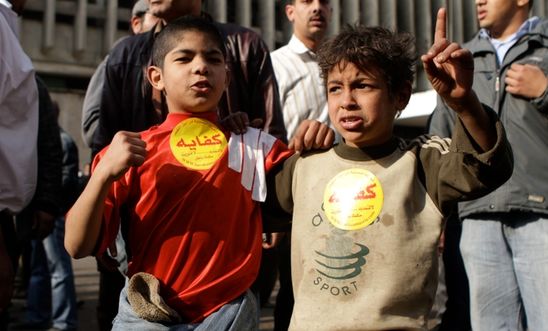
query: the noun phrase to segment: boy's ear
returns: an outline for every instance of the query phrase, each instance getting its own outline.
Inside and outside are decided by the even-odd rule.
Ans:
[[[397,95],[397,107],[399,111],[402,111],[407,105],[410,99],[410,97],[412,93],[412,83],[408,82],[404,84],[404,85]]]
[[[225,89],[228,88],[229,85],[231,80],[231,72],[228,66],[225,66],[226,73],[225,82]]]
[[[164,90],[164,85],[162,77],[162,72],[160,68],[155,66],[149,66],[147,69],[147,78],[150,84],[156,89],[162,91]]]

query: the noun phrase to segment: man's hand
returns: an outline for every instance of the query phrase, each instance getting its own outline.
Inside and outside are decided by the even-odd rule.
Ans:
[[[119,131],[114,137],[106,152],[94,172],[102,172],[111,179],[115,180],[121,177],[130,167],[143,165],[146,155],[146,143],[140,138],[140,134],[138,133],[123,131]]]
[[[32,237],[36,239],[42,240],[48,236],[53,231],[55,220],[55,216],[43,211],[38,210],[34,213],[32,221],[33,222],[32,227]]]
[[[308,119],[301,122],[289,144],[289,148],[294,150],[297,152],[302,152],[303,150],[318,149],[329,149],[333,144],[335,137],[334,131],[328,126],[318,121]]]
[[[446,38],[446,12],[445,8],[441,8],[438,12],[433,45],[426,54],[421,56],[421,60],[428,78],[436,92],[451,106],[459,104],[459,101],[470,96],[473,81],[474,63],[472,55],[470,51],[462,48],[459,44],[449,42]],[[459,113],[459,107],[452,108]]]
[[[505,78],[506,88],[506,92],[529,99],[532,99],[540,97],[548,87],[548,79],[542,70],[538,66],[530,64],[520,64],[514,63],[507,72]]]
[[[252,126],[250,127],[262,129],[263,124],[263,120],[259,118],[255,119],[250,122],[247,113],[243,112],[236,112],[230,114],[226,117],[220,120],[220,124],[225,128],[230,131],[236,134],[243,134],[247,131],[247,127]]]

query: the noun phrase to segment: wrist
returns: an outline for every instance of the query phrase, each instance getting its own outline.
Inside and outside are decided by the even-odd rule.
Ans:
[[[540,92],[540,94],[538,94],[538,96],[532,98],[531,100],[537,100],[544,99],[548,94],[548,84],[547,84],[543,91]]]
[[[461,97],[455,99],[447,100],[445,101],[448,106],[459,115],[463,115],[467,114],[476,113],[478,108],[482,108],[481,104],[474,91],[470,89],[470,91]]]

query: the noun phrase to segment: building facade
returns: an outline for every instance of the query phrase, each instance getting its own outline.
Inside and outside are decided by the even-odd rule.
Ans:
[[[81,164],[89,162],[89,150],[84,146],[80,134],[81,107],[87,84],[97,65],[108,52],[117,39],[129,33],[130,9],[134,0],[27,0],[26,9],[21,20],[21,43],[33,61],[38,74],[47,82],[53,98],[59,103],[61,110],[60,123],[78,142]],[[345,25],[359,22],[369,25],[378,25],[410,32],[416,36],[416,49],[419,55],[425,52],[432,43],[436,12],[440,6],[448,7],[450,38],[460,42],[470,39],[477,30],[474,0],[331,0],[333,20],[328,33],[335,34]],[[291,36],[291,27],[285,17],[284,0],[203,0],[203,9],[220,22],[233,22],[252,28],[261,34],[266,43],[272,50],[286,43]],[[417,67],[417,77],[414,87],[415,91],[429,90],[429,84],[421,69]],[[548,17],[548,4],[546,0],[535,0],[533,14]]]

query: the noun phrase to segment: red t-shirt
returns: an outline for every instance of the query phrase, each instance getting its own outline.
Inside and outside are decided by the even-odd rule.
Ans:
[[[241,295],[255,280],[260,265],[262,224],[259,204],[251,199],[251,193],[242,186],[240,173],[228,168],[227,135],[216,127],[217,119],[215,113],[193,114],[172,114],[168,115],[165,122],[142,133],[142,138],[147,144],[147,156],[143,165],[131,168],[123,177],[114,183],[105,202],[105,211],[98,253],[102,253],[115,238],[118,231],[121,210],[127,210],[129,221],[129,246],[132,256],[128,268],[128,276],[143,271],[154,275],[161,283],[161,294],[165,301],[188,322],[198,322],[227,303]],[[265,158],[266,172],[291,154],[283,143],[277,140]],[[196,130],[196,126],[186,124],[201,119],[208,120],[205,131]],[[105,152],[106,147],[94,161],[94,167]]]

